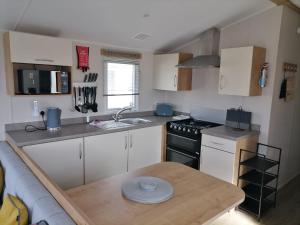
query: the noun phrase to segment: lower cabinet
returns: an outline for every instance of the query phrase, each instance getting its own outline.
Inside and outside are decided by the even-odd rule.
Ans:
[[[142,128],[123,132],[119,132],[89,137],[84,138],[85,148],[85,182],[88,183],[122,173],[127,171],[131,171],[143,167],[160,162],[161,160],[162,132],[162,126],[155,126],[157,127]]]
[[[68,189],[74,187],[79,186],[84,184],[83,165],[84,165],[83,161],[84,157],[83,148],[83,138],[79,138],[77,139],[73,139],[55,142],[53,142],[23,147],[23,149],[38,165],[47,175],[63,189]]]
[[[216,149],[210,147],[202,146],[201,149],[200,167],[200,171],[206,173],[223,180],[232,183],[233,179],[234,166],[235,154]]]
[[[128,140],[128,131],[124,132],[119,132],[100,135],[87,137],[84,138],[85,154],[85,182],[89,183],[93,181],[119,174],[127,171]]]

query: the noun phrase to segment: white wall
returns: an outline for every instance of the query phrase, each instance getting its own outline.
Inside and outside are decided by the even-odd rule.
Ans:
[[[278,51],[276,75],[274,85],[274,92],[271,111],[269,135],[269,143],[282,148],[282,161],[280,173],[280,184],[283,185],[300,172],[300,126],[300,71],[300,35],[296,33],[296,29],[300,26],[300,15],[286,7],[283,9],[282,23]],[[297,79],[296,94],[296,98],[292,101],[286,102],[279,98],[280,87],[283,77],[283,73],[282,66],[284,62],[286,62],[298,64],[298,71],[296,74]]]
[[[270,63],[269,78],[267,87],[263,89],[263,96],[255,97],[246,97],[219,95],[218,90],[219,69],[215,68],[202,68],[193,70],[193,76],[192,91],[180,92],[165,92],[165,101],[175,104],[177,110],[182,111],[189,112],[195,108],[202,107],[225,110],[229,108],[242,106],[246,110],[253,112],[253,123],[261,125],[261,134],[260,138],[262,142],[267,142],[268,138],[269,123],[273,89],[272,87],[275,75],[277,50],[279,39],[281,17],[282,11],[282,7],[274,7],[268,11],[227,27],[221,30],[220,48],[227,48],[254,45],[267,48],[266,61]],[[191,52],[195,55],[206,54],[204,43],[200,40],[192,43],[176,51]]]
[[[80,117],[85,115],[73,110],[73,104],[72,96],[13,96],[13,97],[6,95],[5,76],[3,42],[3,32],[0,32],[0,89],[1,110],[0,113],[0,138],[3,138],[4,124],[9,123],[32,121],[38,119],[32,117],[32,104],[33,100],[39,100],[40,110],[44,110],[50,106],[55,106],[62,109],[62,118]],[[83,81],[84,73],[76,69],[77,65],[77,59],[75,47],[76,44],[82,44],[90,47],[90,71],[87,72],[96,72],[100,75],[98,78],[98,93],[97,98],[99,113],[90,113],[90,115],[96,115],[105,114],[104,106],[103,87],[103,67],[102,58],[100,54],[100,48],[106,46],[86,42],[74,41],[73,52],[74,65],[73,74],[73,81]],[[140,86],[139,109],[140,111],[153,110],[153,104],[156,103],[161,95],[159,91],[152,90],[153,64],[153,53],[149,52],[142,52],[141,67]]]

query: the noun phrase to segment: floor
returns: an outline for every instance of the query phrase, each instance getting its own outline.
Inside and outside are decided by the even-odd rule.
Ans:
[[[253,217],[245,213],[238,211],[232,211],[222,216],[209,225],[300,225],[300,176],[298,176],[282,189],[279,192],[278,196],[277,207],[269,210],[259,222]]]

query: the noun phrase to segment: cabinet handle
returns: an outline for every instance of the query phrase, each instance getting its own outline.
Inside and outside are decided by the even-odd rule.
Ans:
[[[133,144],[133,138],[131,133],[130,138],[130,148],[132,148]]]
[[[55,61],[51,59],[47,59],[37,58],[39,59],[35,59],[35,61],[40,62],[53,62]]]
[[[128,138],[129,137],[125,136],[125,150],[127,150],[128,144]]]
[[[225,83],[224,85],[225,82],[224,75],[220,75],[220,82],[219,86],[221,90],[224,89]]]
[[[177,75],[175,73],[174,78],[174,87],[178,86],[177,85]]]
[[[82,144],[80,142],[79,147],[79,157],[81,161],[82,158]]]
[[[216,145],[224,146],[224,144],[222,143],[220,143],[213,141],[210,142]]]

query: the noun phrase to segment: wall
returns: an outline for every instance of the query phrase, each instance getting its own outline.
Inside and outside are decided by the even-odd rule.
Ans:
[[[55,106],[62,109],[62,118],[79,117],[84,115],[74,110],[72,96],[15,96],[11,97],[6,95],[5,78],[3,43],[3,32],[0,32],[0,89],[0,99],[2,104],[0,114],[0,139],[4,138],[4,124],[9,123],[22,122],[38,120],[40,118],[32,118],[32,108],[33,100],[38,100],[41,110],[45,110],[49,106]],[[99,106],[99,113],[91,113],[88,115],[96,115],[105,114],[104,106],[103,87],[103,68],[102,59],[100,54],[100,50],[103,45],[81,41],[74,41],[73,52],[74,52],[73,56],[74,62],[73,77],[74,81],[82,81],[83,79],[84,73],[76,69],[77,63],[77,59],[75,47],[76,44],[82,44],[90,47],[90,72],[95,72],[99,73],[98,82],[98,90],[97,99]],[[153,62],[153,53],[147,52],[143,52],[141,62],[140,90],[139,105],[139,110],[142,111],[153,110],[153,104],[156,103],[160,96],[160,92],[152,90]]]
[[[278,50],[277,65],[274,86],[274,92],[271,111],[269,134],[269,143],[282,148],[282,161],[280,175],[280,184],[282,185],[288,182],[292,178],[300,173],[300,138],[299,140],[300,132],[300,80],[299,76],[300,56],[300,35],[296,33],[296,29],[300,26],[300,15],[285,6],[283,12],[281,30]],[[296,96],[293,101],[287,102],[279,99],[280,88],[283,77],[282,64],[286,62],[298,64],[298,71],[296,74],[297,79],[296,92]]]
[[[269,124],[271,106],[276,65],[277,48],[279,41],[280,26],[282,11],[282,7],[274,7],[268,11],[227,27],[221,30],[220,48],[239,47],[253,45],[267,48],[266,61],[270,63],[269,78],[267,87],[263,89],[263,96],[255,97],[244,97],[234,96],[218,95],[218,90],[219,68],[202,68],[193,70],[193,78],[192,91],[182,92],[165,92],[165,101],[173,103],[179,111],[189,112],[195,108],[202,107],[225,110],[229,108],[242,106],[246,110],[253,112],[253,123],[261,125],[261,134],[260,138],[262,142],[267,142],[268,138]],[[201,40],[197,40],[175,51],[191,52],[195,55],[203,54],[207,54],[205,47],[205,43]]]

